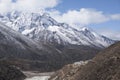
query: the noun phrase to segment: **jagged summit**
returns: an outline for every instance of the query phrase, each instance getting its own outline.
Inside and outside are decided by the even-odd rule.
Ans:
[[[2,16],[2,18],[0,15],[0,21],[1,21],[8,25],[13,29],[29,37],[38,41],[42,41],[47,42],[60,44],[67,45],[69,44],[80,45],[94,46],[101,47],[106,47],[114,43],[114,41],[104,36],[100,35],[93,31],[88,28],[84,27],[83,27],[79,29],[72,26],[72,27],[67,24],[63,23],[60,23],[54,20],[49,14],[45,13],[34,13],[22,12],[14,11]]]

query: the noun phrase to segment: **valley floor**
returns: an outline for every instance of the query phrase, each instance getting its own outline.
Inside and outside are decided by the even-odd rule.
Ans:
[[[48,77],[49,79],[51,75],[55,73],[54,72],[50,72],[42,73],[30,71],[23,71],[23,73],[28,77],[24,80],[48,80]]]
[[[46,73],[41,73],[36,71],[22,71],[27,77],[25,80],[48,80],[49,78],[55,74],[55,72],[46,72]],[[68,64],[68,65],[64,66],[64,68],[62,70],[64,70],[64,71],[61,72],[64,72],[64,71],[68,72],[66,70],[68,70],[69,68],[71,68],[70,72],[76,72],[79,66],[80,67],[81,65],[84,65],[89,62],[88,61],[80,61],[80,62],[75,62],[74,64]],[[69,74],[64,74],[64,75],[69,75]],[[56,78],[57,76],[55,76]],[[58,73],[61,74],[61,73]],[[64,69],[65,68],[65,70]],[[67,69],[66,69],[67,68]],[[60,71],[61,71],[61,70]],[[59,72],[59,71],[58,71]],[[56,73],[57,73],[57,72]]]

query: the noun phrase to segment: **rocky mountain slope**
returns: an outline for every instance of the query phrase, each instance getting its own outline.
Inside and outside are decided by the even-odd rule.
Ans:
[[[39,41],[43,41],[45,43],[59,44],[66,45],[70,44],[75,45],[82,45],[96,47],[106,47],[114,43],[114,41],[104,36],[98,34],[92,30],[88,28],[84,27],[78,28],[72,27],[67,24],[63,23],[60,23],[54,20],[49,14],[45,13],[34,13],[26,12],[12,11],[14,12],[10,12],[5,15],[0,14],[0,21],[4,22],[7,25],[13,29],[35,40]]]
[[[101,52],[94,58],[86,64],[81,66],[80,64],[80,66],[76,66],[76,68],[72,67],[70,67],[75,65],[71,64],[71,66],[68,66],[63,68],[63,69],[59,71],[51,77],[52,78],[48,80],[120,80],[120,42],[117,42],[117,43],[104,50]]]
[[[47,70],[45,71],[50,70],[57,69],[64,65],[67,61],[67,57],[66,57],[58,52],[56,49],[47,45],[42,45],[42,44],[40,45],[39,43],[39,45],[34,41],[28,38],[13,30],[5,25],[1,23],[0,24],[0,60],[6,61],[7,62],[11,64],[14,64],[26,70],[29,69],[35,68],[36,70],[36,68],[42,70],[42,71]],[[60,64],[55,64],[58,63]]]
[[[70,80],[71,78],[72,76],[73,78],[73,74],[74,75],[78,72],[80,68],[88,63],[88,61],[82,61],[78,62],[74,62],[76,63],[66,65],[61,69],[55,72],[49,79],[50,80]]]
[[[42,59],[40,56],[42,53],[46,54],[47,52],[46,50],[46,53],[44,49],[43,51],[43,46],[41,45],[39,45],[34,41],[28,38],[13,30],[5,25],[1,23],[0,24],[0,55],[1,53],[0,57],[5,57],[3,56],[8,57],[13,57],[27,59],[25,58],[34,60],[39,59],[39,60]]]
[[[38,45],[38,43],[15,31],[10,28],[2,23],[0,23],[0,60],[2,60],[12,65],[19,66],[21,69],[26,70],[38,70],[43,72],[46,71],[53,71],[59,69],[65,65],[65,64],[72,63],[76,61],[91,59],[93,57],[94,57],[99,50],[98,48],[94,48],[86,46],[66,46],[68,47],[61,46],[57,46],[57,49],[54,45],[44,44],[41,42],[40,41]],[[62,47],[63,49],[60,52],[60,50]]]

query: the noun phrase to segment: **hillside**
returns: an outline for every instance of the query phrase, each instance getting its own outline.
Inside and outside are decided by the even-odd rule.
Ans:
[[[77,67],[76,69],[72,68],[71,69],[68,65],[68,69],[67,67],[68,70],[64,72],[64,67],[61,74],[60,70],[59,72],[56,72],[59,74],[54,74],[51,78],[50,80],[64,80],[62,79],[69,80],[120,80],[120,42],[118,42],[116,43],[111,46],[107,48],[101,52],[94,58],[85,65]],[[76,72],[72,74],[68,73],[69,72],[75,71],[77,68],[77,71]],[[60,76],[61,75],[63,76]]]

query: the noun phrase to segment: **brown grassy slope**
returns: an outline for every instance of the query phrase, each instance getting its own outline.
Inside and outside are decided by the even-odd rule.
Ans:
[[[74,75],[72,80],[120,80],[120,42],[117,42],[117,43],[113,45],[101,52],[91,61],[86,65],[77,73],[76,73],[75,77]]]
[[[87,62],[88,61],[84,62],[81,64],[77,64],[73,63],[75,64],[70,64],[65,66],[60,70],[58,71],[54,74],[53,74],[49,80],[69,80],[80,70],[78,69],[82,69],[80,68],[85,65]]]
[[[66,66],[68,67],[65,66],[62,70],[59,71],[55,74],[54,74],[50,80],[120,80],[120,42],[116,42],[118,43],[112,45],[101,52],[95,57],[85,65],[81,66],[78,66],[76,69],[70,66]],[[76,72],[72,74],[71,74],[73,70],[74,71]]]

